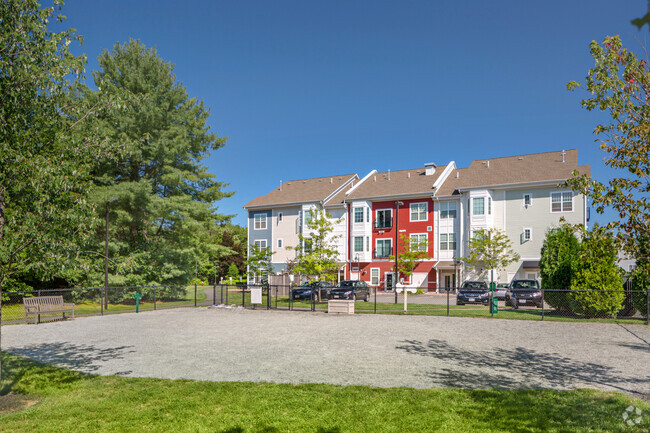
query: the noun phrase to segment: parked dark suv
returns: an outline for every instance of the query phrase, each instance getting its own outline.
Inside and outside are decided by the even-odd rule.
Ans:
[[[337,299],[360,300],[369,301],[370,297],[370,289],[368,285],[365,281],[346,280],[341,282],[338,286],[330,290],[328,299]]]
[[[305,300],[311,300],[313,295],[314,299],[318,299],[318,290],[320,287],[320,293],[321,299],[327,299],[329,292],[333,287],[332,283],[325,281],[318,282],[317,280],[313,282],[305,282],[300,286],[291,290],[291,299],[296,300],[302,299]]]
[[[489,300],[489,296],[487,283],[480,281],[465,281],[462,285],[457,295],[456,302],[457,305],[474,304],[482,304],[487,305]]]
[[[521,279],[523,280],[514,280],[511,282],[509,290],[506,295],[506,306],[511,306],[516,309],[520,306],[527,305],[533,305],[541,309],[543,305],[543,300],[539,282],[536,280]]]

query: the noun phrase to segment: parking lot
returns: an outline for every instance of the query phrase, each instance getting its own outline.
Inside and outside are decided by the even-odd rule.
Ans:
[[[368,315],[336,315],[229,308],[202,307],[195,309],[180,309],[80,318],[63,322],[3,327],[3,347],[18,355],[57,365],[96,374],[220,381],[257,381],[287,383],[306,383],[357,384],[385,387],[535,388],[568,389],[582,387],[628,392],[638,396],[650,394],[650,327],[643,325],[543,322],[447,317]]]

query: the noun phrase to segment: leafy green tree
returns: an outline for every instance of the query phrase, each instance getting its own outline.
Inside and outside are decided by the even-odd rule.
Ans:
[[[262,248],[255,244],[251,244],[248,258],[246,262],[248,269],[248,275],[254,278],[247,277],[248,281],[250,282],[254,280],[259,283],[260,282],[265,285],[268,284],[268,276],[272,271],[271,261],[273,252],[268,247]]]
[[[428,248],[431,243],[414,238],[401,233],[399,237],[402,247],[399,251],[398,258],[398,272],[410,278],[413,274],[415,267],[423,260],[430,258],[428,254]],[[404,302],[404,311],[406,314],[408,303],[407,298],[408,296],[406,288],[404,286],[404,294],[403,298]],[[392,255],[389,258],[394,261],[396,256]]]
[[[574,227],[565,224],[547,231],[541,252],[540,273],[544,289],[549,291],[544,291],[544,300],[558,310],[569,310],[568,293],[577,271],[579,253],[581,248],[580,243],[574,232]]]
[[[231,263],[228,270],[228,276],[235,279],[239,277],[239,270],[236,264],[235,263]]]
[[[601,147],[606,153],[605,164],[622,172],[620,177],[616,177],[605,183],[576,174],[566,183],[569,187],[591,198],[598,213],[603,213],[608,206],[618,213],[619,220],[611,222],[607,227],[618,231],[618,242],[633,257],[640,261],[650,259],[640,248],[643,239],[650,239],[650,204],[648,194],[650,190],[650,105],[647,95],[650,90],[650,73],[646,60],[641,60],[633,53],[624,48],[619,37],[605,37],[602,46],[593,40],[589,48],[596,65],[588,71],[584,86],[591,96],[581,101],[582,107],[590,111],[599,110],[609,113],[609,121],[596,125],[595,132]],[[566,86],[571,90],[581,87],[581,83],[571,81]]]
[[[338,258],[339,254],[336,245],[336,240],[341,236],[333,235],[334,224],[341,221],[332,221],[332,216],[321,207],[314,207],[306,218],[307,234],[299,233],[299,238],[301,242],[300,246],[295,247],[298,251],[297,262],[292,271],[303,274],[312,278],[312,280],[335,280],[335,274],[339,267]],[[320,291],[318,291],[318,297],[320,302]]]
[[[42,8],[36,0],[5,0],[0,3],[0,308],[3,288],[11,279],[11,285],[21,285],[19,279],[26,276],[39,279],[48,279],[71,267],[80,243],[91,230],[93,222],[92,204],[86,199],[89,186],[89,162],[101,156],[108,161],[114,150],[113,145],[97,139],[92,121],[97,113],[110,109],[112,103],[99,94],[93,106],[78,97],[76,87],[85,63],[85,56],[75,56],[70,50],[70,44],[81,39],[74,29],[55,32],[48,28],[50,22],[65,20],[59,14],[63,3],[55,0],[52,7]]]
[[[131,40],[124,44],[117,43],[112,51],[103,51],[98,60],[100,69],[92,73],[98,91],[109,93],[123,92],[139,99],[139,104],[99,117],[97,126],[107,141],[124,141],[128,143],[121,158],[116,162],[100,157],[93,168],[93,179],[96,186],[92,199],[101,219],[105,217],[106,202],[110,202],[110,256],[117,266],[111,274],[110,285],[181,284],[193,277],[195,264],[198,259],[209,269],[210,258],[231,254],[231,249],[211,240],[219,225],[227,222],[230,217],[218,214],[214,202],[233,194],[221,191],[225,184],[218,182],[201,162],[205,157],[225,144],[225,140],[211,133],[206,122],[209,114],[202,101],[190,97],[173,74],[173,65],[160,58],[154,49],[146,48],[140,41]],[[87,284],[99,284],[104,274],[100,262],[90,263]],[[89,251],[100,249],[105,235],[103,227],[98,227],[94,243],[88,246]],[[98,92],[86,89],[85,98],[92,103],[98,96]]]
[[[585,233],[580,252],[577,265],[577,271],[570,286],[571,292],[568,297],[570,308],[576,313],[588,316],[607,317],[614,317],[622,309],[625,298],[625,294],[622,290],[623,283],[620,269],[617,264],[618,251],[610,232],[596,225],[589,232]]]
[[[507,235],[502,231],[494,228],[482,229],[475,231],[473,236],[469,239],[468,244],[469,253],[467,257],[462,259],[467,265],[475,269],[477,273],[482,274],[488,270],[497,270],[504,269],[511,263],[518,261],[520,258],[519,254],[513,251],[511,242]]]

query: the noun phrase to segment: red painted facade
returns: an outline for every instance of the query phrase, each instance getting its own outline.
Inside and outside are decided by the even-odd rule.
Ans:
[[[414,234],[426,235],[429,244],[427,253],[429,257],[433,257],[435,245],[434,238],[434,222],[433,201],[429,198],[419,198],[421,199],[400,200],[398,219],[396,216],[396,200],[373,202],[371,215],[372,227],[372,235],[370,248],[372,256],[372,262],[352,263],[349,272],[354,268],[359,268],[360,279],[371,284],[372,269],[375,268],[379,270],[380,287],[383,287],[386,280],[386,273],[393,273],[395,269],[395,263],[389,256],[394,255],[394,248],[397,229],[399,235],[410,236]],[[419,263],[414,269],[413,273],[427,273],[427,288],[431,291],[436,289],[436,272],[433,259]],[[420,219],[422,212],[414,212],[414,219],[411,218],[411,204],[422,204],[426,205],[426,218]],[[405,286],[413,283],[408,276],[400,275],[400,279],[404,279]],[[399,253],[404,252],[404,245],[398,235]],[[352,250],[352,239],[351,236],[348,246],[350,253]],[[390,243],[390,250],[387,251],[385,242]],[[352,221],[351,209],[348,221]]]

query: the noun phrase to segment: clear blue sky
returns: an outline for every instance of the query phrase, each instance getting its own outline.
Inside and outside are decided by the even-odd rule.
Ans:
[[[605,180],[611,176],[592,133],[599,116],[579,108],[584,92],[569,93],[564,85],[570,80],[583,80],[593,63],[588,51],[589,41],[620,33],[626,46],[638,52],[649,37],[647,27],[639,33],[629,20],[646,15],[647,0],[577,0],[527,1],[517,0],[343,1],[275,0],[271,1],[69,0],[62,13],[67,16],[66,26],[74,27],[86,38],[82,49],[89,57],[89,70],[97,69],[96,59],[102,49],[112,49],[115,42],[138,38],[148,47],[156,47],[161,57],[175,64],[175,73],[191,96],[202,98],[211,111],[209,125],[221,136],[229,136],[227,145],[205,160],[210,169],[235,195],[218,203],[220,212],[238,215],[232,221],[245,225],[245,213],[241,206],[287,180],[353,173],[422,167],[427,161],[443,165],[454,159],[460,168],[476,159],[577,148],[582,164],[591,164],[593,177]]]

